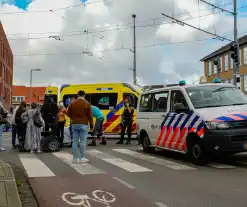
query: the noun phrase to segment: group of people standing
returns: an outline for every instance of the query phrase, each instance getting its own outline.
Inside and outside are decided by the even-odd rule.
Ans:
[[[99,108],[90,104],[85,98],[85,91],[79,91],[77,96],[72,99],[67,109],[64,107],[63,102],[60,102],[58,107],[56,106],[57,114],[56,118],[57,128],[57,136],[62,148],[64,139],[64,128],[66,121],[66,114],[70,119],[70,130],[72,141],[73,163],[84,163],[89,161],[85,157],[85,152],[87,143],[87,139],[89,132],[93,136],[92,143],[88,146],[96,146],[96,141],[97,137],[102,137],[101,144],[105,145],[106,141],[103,135],[103,131],[104,115]],[[49,117],[42,115],[36,103],[32,103],[30,109],[27,109],[27,104],[23,101],[14,111],[12,118],[12,145],[15,150],[16,146],[16,135],[19,139],[25,137],[25,142],[24,146],[26,150],[30,150],[33,154],[34,151],[41,152],[41,129],[45,127],[46,128],[45,120],[49,120]],[[124,102],[125,108],[122,116],[121,133],[121,137],[117,144],[123,144],[126,127],[128,134],[128,138],[126,144],[130,144],[134,110],[130,107],[129,100],[125,98]],[[1,135],[2,131],[0,127],[0,150],[3,150],[1,143]],[[80,154],[78,157],[78,150],[79,140],[80,142]],[[95,124],[92,122],[94,117],[96,120]],[[40,125],[36,124],[38,118]],[[1,119],[1,112],[0,114],[0,121]],[[90,127],[90,132],[88,131]]]
[[[18,140],[23,139],[25,140],[24,144],[24,148],[32,153],[36,150],[39,154],[41,151],[41,145],[40,147],[41,139],[41,131],[43,126],[44,128],[45,124],[45,123],[40,111],[39,111],[37,103],[32,103],[30,109],[27,109],[27,104],[23,101],[14,111],[12,118],[12,146],[15,150],[16,146],[16,137],[18,137]],[[38,127],[35,121],[38,119],[40,123],[40,124]]]

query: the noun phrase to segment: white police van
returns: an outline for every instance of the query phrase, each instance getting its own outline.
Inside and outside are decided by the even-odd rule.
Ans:
[[[156,148],[166,149],[188,154],[194,164],[206,164],[212,154],[216,151],[230,153],[237,153],[247,151],[247,96],[234,86],[230,84],[219,83],[222,81],[217,79],[213,84],[204,83],[206,84],[186,85],[185,80],[176,85],[170,85],[153,89],[153,87],[148,91],[144,90],[139,99],[137,110],[137,132],[144,151],[148,152],[152,151]]]

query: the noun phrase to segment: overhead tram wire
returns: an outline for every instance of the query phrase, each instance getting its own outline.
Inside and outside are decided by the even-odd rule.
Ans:
[[[168,45],[179,44],[190,43],[197,42],[201,42],[211,40],[216,40],[212,38],[203,38],[205,39],[192,40],[176,42],[171,42],[157,43],[146,45],[135,46],[137,47],[135,48],[147,48],[161,46]],[[81,55],[84,53],[82,52],[72,52],[70,53],[46,53],[34,54],[18,55],[14,55],[14,57],[20,57],[37,56],[45,56],[62,55]],[[122,47],[120,48],[109,49],[94,51],[97,52],[109,52],[125,50],[129,50],[133,49],[132,47],[124,48],[126,47]]]
[[[96,33],[109,32],[119,30],[126,30],[133,27],[126,25],[130,25],[134,24],[130,22],[128,23],[116,24],[114,25],[98,28],[87,29],[88,33]],[[57,34],[61,32],[38,32],[36,33],[9,33],[5,34],[8,36],[15,35],[33,35],[52,34]],[[81,35],[86,32],[85,31],[79,30],[76,30],[72,31],[64,33],[61,35],[59,36],[68,36]],[[217,14],[222,13],[221,11],[217,12],[213,12],[208,14],[196,16],[197,17],[191,17],[183,19],[180,21],[185,21],[198,18],[204,17]],[[148,19],[144,20],[136,21],[136,23],[159,20],[160,19],[165,19],[165,17],[155,17],[157,18]],[[166,23],[156,24],[152,23],[154,24],[140,25],[135,26],[138,27],[142,27],[157,26],[166,24],[170,24],[171,23]],[[195,11],[191,12],[189,12],[177,14],[175,16],[187,15],[193,13],[197,12]],[[26,38],[17,38],[13,39],[9,39],[11,40],[20,39],[28,39]],[[243,8],[246,8],[247,6],[242,6],[238,8],[240,9]],[[49,12],[54,11],[55,11],[54,8],[53,10],[49,10]],[[112,28],[114,29],[105,30],[108,28]],[[60,17],[63,15],[56,14],[59,15]],[[204,10],[199,10],[202,11]],[[100,30],[102,31],[97,31]],[[77,34],[72,34],[75,33]]]
[[[102,3],[102,0],[99,0],[91,2],[77,4],[75,5],[67,6],[65,7],[55,8],[51,10],[56,10],[56,11],[60,10],[64,10],[74,8],[81,7],[85,6],[84,7],[91,4]],[[43,13],[50,12],[51,9],[46,9],[48,10],[36,10],[25,12],[27,11],[11,12],[3,12],[1,13],[0,11],[0,15],[7,15],[22,14],[28,14],[39,13]]]
[[[106,27],[98,28],[81,31],[82,30],[74,31],[70,32],[70,34],[68,33],[60,34],[56,36],[63,37],[77,36],[81,35],[92,34],[98,33],[109,32],[120,30],[126,30],[133,27],[128,27],[124,28],[123,25],[122,28],[116,28],[107,30],[106,28],[104,31],[104,28],[116,27],[118,26],[108,26]],[[45,39],[49,39],[49,36],[45,36],[47,37],[37,37],[19,38],[9,38],[7,39],[11,41],[18,40],[28,40]],[[202,15],[194,17],[191,17],[184,19],[178,21],[185,21],[194,19],[208,16],[218,14],[223,12],[213,12],[215,13],[211,13],[204,15]],[[159,24],[151,24],[141,25],[137,25],[136,28],[143,28],[157,26],[171,24],[173,23],[161,23]],[[35,33],[37,34],[52,34],[48,32],[44,33]],[[18,33],[14,34],[7,34],[10,35],[18,35]],[[33,33],[27,33],[26,35],[30,34],[28,35],[35,34]],[[244,6],[240,8],[246,8],[247,6]],[[53,32],[57,34],[60,32]],[[101,31],[96,31],[99,30],[102,29]],[[120,26],[122,26],[121,25],[117,25]]]
[[[102,3],[102,0],[99,0],[91,2],[77,4],[69,6],[57,8],[53,8],[52,10],[56,11],[70,9],[74,8],[81,7],[93,4]],[[47,10],[39,10],[27,11],[29,12],[25,11],[11,12],[0,12],[0,15],[7,15],[24,14],[28,14],[39,13],[43,13],[50,12],[51,9],[45,9]],[[225,3],[227,4],[222,4],[218,6],[224,6],[222,7],[234,4],[232,3]],[[204,10],[208,10],[210,9],[206,9]],[[242,1],[237,1],[240,2]]]

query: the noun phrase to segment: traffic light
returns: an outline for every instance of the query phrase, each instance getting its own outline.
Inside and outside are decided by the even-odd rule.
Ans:
[[[239,64],[239,50],[238,46],[234,43],[235,44],[231,45],[231,49],[232,53],[231,52],[231,57],[235,63],[235,64]]]

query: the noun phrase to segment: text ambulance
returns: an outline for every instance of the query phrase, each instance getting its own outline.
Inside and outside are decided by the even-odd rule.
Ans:
[[[188,154],[195,164],[205,164],[209,159],[212,154],[216,151],[234,153],[242,152],[247,150],[247,96],[238,89],[232,85],[219,83],[191,85],[186,85],[185,81],[181,81],[178,85],[150,90],[142,93],[140,97],[137,109],[137,133],[140,137],[140,141],[144,151],[151,151],[157,148],[166,149]]]

